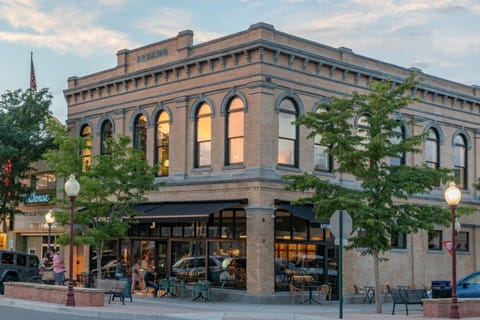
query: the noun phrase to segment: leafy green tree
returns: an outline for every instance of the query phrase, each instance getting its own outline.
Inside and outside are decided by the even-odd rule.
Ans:
[[[125,237],[130,223],[123,218],[131,211],[132,205],[146,200],[145,193],[155,190],[159,186],[154,183],[157,170],[157,166],[150,166],[147,161],[143,159],[141,151],[130,146],[131,142],[130,138],[126,136],[117,136],[108,140],[108,153],[93,156],[92,166],[87,172],[82,172],[82,166],[81,151],[88,147],[83,138],[68,136],[65,131],[57,131],[58,134],[56,138],[57,149],[53,149],[46,153],[45,158],[60,176],[67,177],[72,173],[76,175],[81,187],[77,200],[76,207],[81,208],[75,214],[74,220],[77,227],[75,237],[76,242],[90,245],[94,247],[97,253],[97,271],[101,270],[102,253],[106,243],[115,237]],[[59,222],[63,224],[69,224],[69,218],[68,209],[63,214],[59,214]],[[69,237],[65,235],[59,240],[65,244],[69,242]],[[66,210],[69,202],[65,202]]]
[[[15,214],[20,212],[17,208],[24,195],[32,192],[31,187],[21,182],[33,171],[32,164],[41,158],[44,151],[51,145],[52,139],[44,129],[48,121],[51,121],[51,113],[49,109],[52,97],[47,88],[37,92],[32,90],[21,91],[23,90],[8,91],[1,95],[0,104],[0,175],[1,179],[0,186],[0,213],[3,224],[3,232],[7,232],[7,217],[10,222],[10,229],[12,228]]]
[[[291,182],[289,189],[311,192],[311,196],[300,199],[298,203],[313,203],[316,214],[323,219],[327,219],[338,209],[347,210],[352,217],[354,230],[361,230],[353,236],[347,249],[359,248],[363,255],[373,256],[373,268],[376,290],[377,312],[381,313],[379,274],[379,264],[384,258],[384,253],[391,249],[391,238],[401,233],[414,233],[421,229],[431,230],[434,223],[449,225],[449,211],[443,207],[407,201],[416,195],[429,193],[434,188],[451,179],[449,169],[432,169],[424,165],[399,165],[391,164],[390,160],[406,154],[419,153],[425,135],[413,135],[399,139],[398,130],[401,123],[392,116],[401,113],[403,109],[416,101],[409,92],[418,84],[418,80],[413,74],[400,84],[389,81],[373,82],[367,94],[354,93],[350,98],[332,98],[331,102],[320,106],[321,112],[311,112],[298,118],[297,123],[310,130],[309,139],[321,135],[320,144],[328,147],[329,154],[335,159],[336,169],[341,181],[344,174],[353,177],[360,188],[349,188],[311,174],[289,175],[283,178]],[[365,129],[358,128],[359,134],[354,133],[353,119],[359,116],[365,116]],[[406,115],[402,121],[406,125],[414,125],[414,119]]]

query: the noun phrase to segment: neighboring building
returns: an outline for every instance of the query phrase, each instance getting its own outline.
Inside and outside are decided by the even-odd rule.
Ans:
[[[356,186],[350,177],[341,178],[332,171],[335,165],[325,149],[306,137],[308,133],[305,128],[292,126],[292,121],[302,114],[316,110],[317,104],[332,96],[342,97],[356,91],[365,92],[372,80],[391,79],[400,82],[414,71],[421,73],[423,81],[412,93],[421,100],[398,115],[399,120],[414,117],[420,121],[416,127],[401,127],[400,134],[407,135],[429,131],[424,154],[408,154],[394,161],[418,165],[425,163],[433,167],[454,168],[463,188],[463,203],[474,205],[478,204],[472,184],[477,178],[480,113],[480,87],[460,84],[355,54],[351,49],[330,47],[278,31],[268,24],[258,23],[241,32],[197,45],[193,45],[193,31],[179,32],[177,37],[131,50],[122,50],[117,53],[117,65],[113,68],[82,77],[70,77],[64,94],[68,105],[67,125],[77,135],[91,138],[92,154],[106,152],[103,141],[113,134],[132,136],[134,147],[141,149],[150,163],[161,163],[157,181],[167,182],[167,186],[148,196],[151,202],[137,206],[139,223],[132,226],[127,240],[119,241],[117,248],[128,265],[144,260],[155,265],[159,273],[193,280],[202,277],[207,266],[209,280],[226,287],[246,288],[247,297],[268,301],[276,291],[286,290],[288,280],[298,275],[313,275],[318,281],[332,283],[336,295],[338,249],[330,233],[328,221],[317,221],[310,208],[291,206],[289,202],[305,195],[300,192],[289,192],[281,178],[285,174],[308,172],[347,186]],[[449,229],[438,226],[434,232],[421,231],[413,235],[401,235],[392,241],[395,247],[388,255],[390,260],[382,264],[380,277],[382,284],[428,286],[432,280],[450,278],[450,257],[442,247],[442,240],[449,239]],[[459,234],[458,274],[463,275],[478,268],[478,214],[461,218],[462,230]],[[345,252],[344,281],[346,294],[353,293],[353,285],[373,284],[372,260],[357,251]],[[237,257],[236,267],[230,271],[231,282],[222,280],[220,274],[227,267],[220,265],[225,256]],[[444,204],[442,187],[428,195],[416,198],[411,201]],[[90,153],[84,153],[84,164],[90,164]],[[363,120],[352,119],[359,128]]]

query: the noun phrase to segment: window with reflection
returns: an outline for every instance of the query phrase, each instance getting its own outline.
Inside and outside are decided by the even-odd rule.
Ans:
[[[435,251],[442,251],[442,231],[440,230],[431,230],[433,231],[428,231],[428,250]]]
[[[246,213],[244,209],[230,209],[228,210],[224,210],[214,213],[210,224],[208,234],[209,238],[236,239],[242,239],[246,238]]]
[[[238,164],[244,162],[244,105],[242,100],[238,97],[234,97],[230,102],[228,106],[227,113],[227,134],[226,141],[227,145],[225,151],[226,149],[226,164]]]
[[[400,233],[391,236],[391,247],[394,249],[406,249],[407,247],[407,237],[406,233],[404,233],[400,232]]]
[[[366,149],[366,144],[367,146],[370,141],[369,132],[370,125],[368,121],[368,116],[366,115],[362,115],[358,118],[357,123],[357,136],[363,138],[360,147],[359,145],[359,149],[364,150]]]
[[[279,127],[278,150],[278,164],[289,166],[298,167],[298,127],[293,122],[298,118],[298,111],[297,107],[292,100],[287,98],[281,101],[279,108]]]
[[[81,152],[82,160],[82,171],[85,172],[89,170],[91,166],[91,148],[92,144],[91,137],[91,129],[88,125],[84,125],[81,130],[80,133],[80,137],[84,139],[85,143],[83,148]]]
[[[433,169],[439,169],[439,157],[440,151],[439,140],[439,136],[437,130],[433,128],[430,128],[427,133],[427,136],[425,142],[425,162],[427,166]]]
[[[458,231],[456,237],[456,250],[460,252],[468,252],[469,250],[469,232],[463,231]]]
[[[133,145],[134,147],[142,152],[143,157],[144,161],[146,159],[147,139],[147,121],[146,117],[142,114],[141,114],[136,117],[134,127],[134,138]]]
[[[206,103],[202,103],[198,109],[197,108],[195,127],[195,148],[194,152],[195,156],[194,161],[194,167],[196,168],[207,167],[211,165],[211,143],[212,133],[211,129],[212,117],[211,107]]]
[[[314,165],[315,170],[331,172],[332,170],[332,165],[333,161],[331,156],[328,152],[328,147],[320,144],[322,139],[322,134],[317,134],[314,139]],[[318,108],[316,112],[319,113],[326,112],[326,108]]]
[[[110,120],[106,120],[102,123],[101,128],[101,143],[100,148],[101,148],[100,152],[101,154],[105,154],[109,153],[108,148],[108,140],[112,138],[113,136],[113,126]]]
[[[397,145],[401,143],[405,138],[406,136],[405,132],[405,128],[403,124],[399,124],[399,126],[395,127],[392,134],[391,141],[392,144]],[[406,156],[405,152],[400,152],[397,157],[391,157],[390,160],[390,164],[393,166],[405,165],[406,163]]]
[[[169,114],[165,111],[161,111],[157,117],[156,128],[156,132],[155,139],[156,147],[155,160],[156,164],[159,164],[158,176],[168,176],[169,170],[169,146],[170,124]]]
[[[467,156],[466,139],[462,134],[458,134],[454,140],[454,173],[458,188],[467,189]]]

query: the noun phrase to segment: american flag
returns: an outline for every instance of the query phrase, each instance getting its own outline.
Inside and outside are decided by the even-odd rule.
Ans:
[[[37,91],[37,87],[35,73],[33,61],[33,52],[31,52],[31,72],[30,76],[31,78],[30,85],[30,89],[34,91]]]

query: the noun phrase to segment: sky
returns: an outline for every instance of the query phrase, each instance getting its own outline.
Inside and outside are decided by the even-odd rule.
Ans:
[[[86,75],[115,67],[117,51],[124,49],[132,49],[177,36],[180,31],[189,30],[194,31],[194,45],[200,43],[246,30],[253,24],[263,22],[273,25],[277,30],[333,47],[348,47],[358,54],[404,67],[415,67],[430,75],[469,85],[480,85],[480,1],[475,0],[196,0],[0,0],[0,94],[19,89],[28,89],[30,84],[30,55],[32,51],[36,78],[38,88],[48,88],[53,96],[51,111],[64,123],[68,114],[63,94],[69,77]]]

